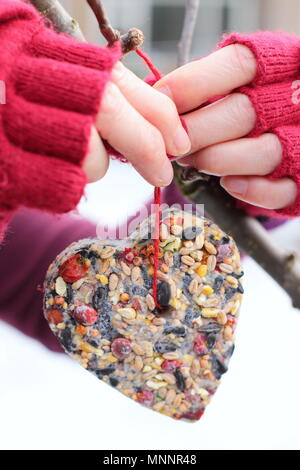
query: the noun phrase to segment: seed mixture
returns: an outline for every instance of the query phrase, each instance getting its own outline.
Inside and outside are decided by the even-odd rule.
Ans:
[[[221,376],[227,371],[228,363],[234,349],[234,332],[243,292],[240,279],[243,275],[238,250],[233,240],[211,221],[176,209],[163,212],[160,228],[160,241],[158,283],[158,302],[162,309],[157,310],[152,294],[153,256],[153,242],[151,238],[152,218],[145,219],[134,233],[125,241],[87,239],[76,242],[63,251],[49,267],[45,282],[44,313],[51,328],[67,353],[100,379],[134,400],[150,408],[173,418],[194,421],[199,420],[218,386]]]

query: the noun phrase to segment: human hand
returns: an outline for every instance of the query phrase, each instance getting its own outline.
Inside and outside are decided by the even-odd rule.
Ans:
[[[89,153],[85,160],[83,167],[87,174],[90,181],[95,181],[103,177],[107,170],[109,163],[108,155],[98,133],[130,161],[137,171],[150,183],[156,186],[164,186],[169,184],[173,177],[173,168],[166,154],[179,157],[187,153],[191,147],[189,138],[181,123],[176,107],[171,99],[160,93],[141,80],[119,62],[115,66],[112,72],[112,79],[105,89],[95,126],[92,130]]]
[[[271,180],[265,177],[275,170],[282,158],[282,146],[278,136],[271,132],[265,133],[258,137],[244,137],[254,129],[257,116],[250,99],[245,94],[232,91],[237,88],[249,84],[255,78],[257,66],[255,57],[248,47],[238,44],[231,44],[200,60],[189,63],[167,75],[154,85],[157,90],[170,97],[175,103],[179,113],[184,114],[184,118],[192,145],[188,155],[177,161],[183,165],[194,167],[206,173],[221,176],[220,184],[233,196],[248,203],[270,209],[280,209],[293,203],[297,194],[297,185],[290,177]],[[199,109],[199,107],[217,95],[228,95],[223,98]]]

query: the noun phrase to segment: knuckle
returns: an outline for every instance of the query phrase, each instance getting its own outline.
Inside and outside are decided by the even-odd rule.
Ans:
[[[145,145],[143,147],[143,163],[146,165],[152,165],[160,161],[164,151],[164,146],[162,138],[159,132],[154,129],[151,131],[147,130],[147,134],[148,138],[144,138]]]
[[[269,133],[271,134],[265,134],[261,139],[261,143],[263,147],[264,156],[269,164],[269,166],[271,165],[270,171],[273,171],[275,168],[280,162],[282,155],[282,147],[279,138],[274,134]]]
[[[235,126],[239,126],[243,131],[244,135],[245,134],[251,131],[255,123],[256,115],[254,108],[248,96],[242,93],[234,93],[229,96],[231,107],[230,112],[233,123]]]
[[[256,71],[256,60],[254,55],[250,49],[246,46],[239,44],[233,44],[230,46],[232,49],[232,64],[231,64],[234,69],[239,71],[243,76],[246,82],[250,82],[254,78]]]
[[[113,82],[115,82],[119,83],[124,82],[125,79],[126,81],[126,69],[122,63],[121,62],[117,62],[113,68],[111,74],[111,78]]]
[[[101,106],[100,114],[108,114],[115,113],[116,109],[116,103],[118,102],[120,93],[118,88],[115,84],[110,82],[105,88]]]

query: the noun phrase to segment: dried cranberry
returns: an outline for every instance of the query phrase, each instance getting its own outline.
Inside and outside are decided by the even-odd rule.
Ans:
[[[161,367],[166,372],[171,373],[175,372],[177,368],[181,367],[183,364],[182,362],[175,360],[164,360]]]
[[[152,392],[148,390],[142,390],[141,392],[137,393],[137,401],[142,404],[146,406],[151,406],[152,402],[153,402],[154,396],[153,392]]]
[[[203,355],[207,353],[208,352],[207,348],[205,344],[206,342],[206,338],[204,334],[199,333],[195,336],[193,349],[195,353],[199,355]]]
[[[89,267],[83,263],[83,259],[80,254],[76,254],[68,259],[60,266],[59,271],[59,275],[67,282],[72,283],[84,277],[87,272]]]
[[[128,357],[132,350],[131,343],[128,339],[122,338],[118,338],[114,339],[111,345],[111,349],[112,353],[116,358],[121,359]]]
[[[198,409],[197,411],[193,412],[187,412],[180,416],[180,418],[183,418],[193,420],[199,420],[202,416],[204,414],[204,410],[202,409]]]
[[[53,308],[46,311],[46,315],[47,319],[50,323],[54,323],[56,325],[62,322],[63,322],[63,316],[62,312],[58,309]]]
[[[83,325],[91,325],[95,323],[98,319],[98,315],[97,311],[90,306],[88,305],[78,305],[74,310],[72,314],[72,315],[78,323],[82,324]]]

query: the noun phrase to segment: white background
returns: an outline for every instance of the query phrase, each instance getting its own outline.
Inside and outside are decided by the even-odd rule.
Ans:
[[[300,312],[293,309],[285,293],[250,259],[246,259],[244,265],[246,273],[244,285],[246,293],[237,332],[236,350],[231,361],[229,372],[224,376],[220,388],[200,421],[194,424],[179,422],[153,412],[131,401],[95,378],[63,354],[51,353],[37,342],[27,338],[7,325],[0,322],[0,447],[4,449],[159,449],[299,449],[300,397]],[[90,186],[88,200],[81,205],[81,211],[98,220],[111,222],[124,213],[120,205],[120,199],[133,210],[151,194],[151,187],[142,181],[129,166],[114,162],[109,173],[101,182]],[[300,219],[273,233],[280,243],[300,249]]]

